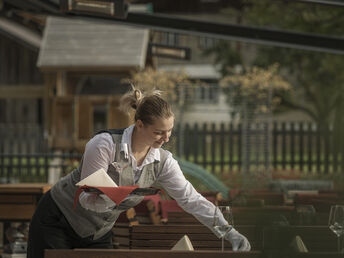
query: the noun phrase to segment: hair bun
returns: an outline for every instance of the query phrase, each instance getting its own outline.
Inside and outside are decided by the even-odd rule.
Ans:
[[[140,90],[136,89],[134,91],[134,95],[137,101],[138,101],[142,98],[142,94]]]

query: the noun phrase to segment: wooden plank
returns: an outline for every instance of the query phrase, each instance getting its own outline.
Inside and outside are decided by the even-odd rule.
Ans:
[[[295,208],[292,206],[265,206],[263,207],[234,207],[233,209],[234,225],[253,225],[260,224],[264,218],[271,218],[274,216],[284,215],[287,220],[291,221],[295,212]],[[190,214],[182,211],[180,212],[168,212],[167,215],[168,221],[167,219],[167,224],[200,224],[200,222]]]
[[[159,225],[138,225],[132,227],[130,238],[131,248],[150,247],[161,247],[168,248],[185,234],[188,235],[193,244],[196,248],[205,247],[214,247],[215,243],[220,242],[209,229],[201,225],[167,225],[163,226]],[[263,239],[263,227],[259,226],[239,226],[235,228],[248,238],[254,250],[262,248],[264,238],[265,239],[265,245],[276,241],[283,235],[287,236],[287,241],[291,241],[291,239],[297,235],[301,237],[308,249],[315,252],[336,250],[336,236],[329,230],[327,226],[302,226],[274,227],[264,228],[264,237]],[[288,243],[281,243],[284,245]]]
[[[195,240],[200,240],[217,241],[219,240],[215,235],[211,233],[207,234],[192,234],[183,232],[181,233],[162,233],[158,232],[153,234],[151,233],[133,233],[131,236],[132,239],[139,240],[162,239],[160,240],[178,240],[184,236],[186,233],[190,239]]]
[[[38,194],[42,194],[46,192],[50,189],[52,185],[44,183],[18,183],[14,184],[0,184],[0,193],[27,193]]]
[[[23,99],[32,98],[34,99],[43,98],[44,94],[44,90],[43,85],[32,85],[28,84],[28,85],[21,84],[21,85],[12,86],[2,85],[0,88],[0,99],[10,99],[19,98]]]
[[[91,122],[92,118],[91,109],[91,101],[86,98],[80,98],[79,96],[78,101],[78,112],[76,115],[78,118],[78,132],[77,132],[79,139],[88,139],[91,137],[92,133],[92,127]]]
[[[170,249],[177,243],[179,239],[175,240],[160,240],[156,239],[152,240],[131,240],[131,247],[136,249],[139,248],[143,248],[162,249]],[[200,241],[193,241],[190,239],[194,248],[197,249],[203,248],[206,249],[212,249],[212,248],[216,249],[216,248],[220,249],[221,247],[221,240],[219,239],[216,241],[206,241],[208,240]],[[225,247],[231,249],[231,245],[228,241],[224,241],[225,245]]]
[[[138,232],[149,233],[159,232],[166,233],[175,233],[184,232],[186,231],[190,233],[211,233],[211,231],[206,227],[202,225],[188,225],[187,229],[185,226],[181,225],[138,225],[132,227],[132,233]]]
[[[0,204],[0,219],[13,220],[20,219],[31,220],[32,216],[34,213],[36,206],[37,205],[21,204],[23,205],[17,204]]]
[[[219,246],[219,243],[221,243],[220,239],[216,238],[214,234],[203,235],[201,234],[190,234],[183,232],[185,233],[173,234],[140,234],[132,235],[130,242],[131,248],[137,248],[141,246],[149,246],[154,247],[154,241],[159,241],[161,247],[167,247],[172,246],[180,239],[185,235],[187,235],[195,248],[195,249],[199,249],[201,247],[205,247],[203,248],[210,247]],[[250,241],[253,250],[261,249],[262,245],[262,238],[259,236],[255,237],[254,235],[246,234]],[[226,240],[226,245],[229,244]]]
[[[151,258],[155,257],[164,258],[210,258],[208,257],[227,258],[229,257],[234,258],[257,258],[261,256],[261,252],[241,252],[223,251],[225,252],[217,251],[181,251],[159,250],[145,250],[141,249],[137,250],[125,250],[117,249],[113,250],[97,249],[98,250],[90,249],[76,249],[72,250],[45,250],[45,258],[77,258],[81,257],[86,258]]]
[[[155,257],[164,258],[208,258],[212,257],[221,258],[262,258],[262,253],[258,251],[248,252],[216,251],[203,250],[201,251],[181,251],[159,250],[145,250],[141,249],[135,250],[126,250],[116,249],[112,250],[98,249],[97,250],[91,249],[76,249],[72,250],[45,250],[45,258],[77,258],[81,257],[86,258],[151,258]],[[302,253],[294,254],[294,258],[341,258],[344,256],[338,253],[332,252],[322,252],[316,253],[313,252],[309,253]]]
[[[0,220],[31,220],[37,205],[37,203],[40,197],[51,188],[51,184],[41,183],[20,183],[16,184],[0,184]]]
[[[24,204],[23,203],[29,204],[33,204],[35,202],[35,198],[31,195],[10,194],[3,194],[1,195],[0,196],[0,204],[18,203]]]
[[[125,247],[129,249],[130,243],[130,241],[128,237],[122,237],[114,236],[113,239],[113,243],[114,245],[120,247],[118,248],[123,248]]]
[[[185,235],[189,237],[193,245],[196,250],[203,249],[213,249],[220,248],[221,242],[208,228],[202,225],[172,225],[174,226],[168,225],[163,226],[157,225],[138,225],[132,227],[132,230],[130,238],[130,247],[133,249],[141,248],[145,247],[154,249],[159,248],[169,249],[181,238]],[[257,227],[251,226],[243,226],[236,229],[250,239],[251,246],[255,250],[261,248],[262,238],[261,231]],[[229,243],[226,241],[226,246],[231,247]]]
[[[130,228],[131,228],[128,224],[122,225],[120,225],[116,224],[112,230],[113,234],[117,236],[129,236],[130,234]]]

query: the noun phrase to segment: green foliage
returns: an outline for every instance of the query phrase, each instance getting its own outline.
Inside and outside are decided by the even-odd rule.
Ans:
[[[344,75],[341,71],[344,66],[344,56],[340,55],[295,49],[257,45],[257,54],[252,66],[267,67],[277,62],[280,66],[280,74],[293,85],[293,90],[279,95],[281,99],[281,111],[290,109],[302,111],[314,120],[323,133],[327,148],[332,148],[343,151],[340,146],[344,145],[344,113]],[[237,18],[241,24],[306,33],[320,34],[338,37],[344,36],[344,29],[342,25],[344,21],[344,9],[331,6],[313,4],[298,3],[294,1],[242,0],[240,9],[236,6],[223,11]],[[219,58],[218,64],[222,65],[221,71],[229,71],[228,67],[234,67],[233,63],[244,65],[239,58],[233,59],[232,64],[228,61],[232,56],[232,52],[239,48],[236,44],[226,42],[208,51],[215,51],[215,55]],[[328,141],[329,127],[334,127],[334,133],[337,137],[333,143]]]
[[[220,71],[222,75],[227,75],[229,72],[228,68],[230,67],[234,67],[235,65],[242,64],[242,58],[239,51],[236,51],[236,50],[233,44],[232,44],[228,41],[221,40],[216,44],[212,47],[205,50],[203,54],[206,56],[213,54],[215,54],[215,63],[220,65]]]
[[[336,36],[343,35],[344,30],[342,25],[344,21],[344,9],[332,6],[320,5],[319,4],[297,3],[294,1],[278,1],[262,0],[258,1],[252,0],[245,0],[246,3],[245,8],[241,15],[244,15],[244,20],[248,25],[269,27],[308,33],[316,33]]]
[[[240,112],[243,103],[245,103],[250,110],[250,114],[259,113],[266,113],[270,112],[270,107],[273,108],[280,103],[280,98],[276,94],[287,91],[291,88],[290,84],[278,75],[278,65],[276,64],[265,69],[257,67],[253,67],[248,69],[241,74],[233,74],[223,77],[220,83],[221,86],[227,94],[227,97],[231,106]]]

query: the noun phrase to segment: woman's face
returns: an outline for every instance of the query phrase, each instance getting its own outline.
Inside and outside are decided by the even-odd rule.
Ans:
[[[159,148],[165,143],[169,141],[174,124],[174,118],[172,115],[170,118],[164,119],[155,119],[155,120],[154,124],[150,125],[146,124],[148,125],[143,124],[141,120],[136,121],[136,126],[140,133],[141,138],[143,143],[153,148]]]

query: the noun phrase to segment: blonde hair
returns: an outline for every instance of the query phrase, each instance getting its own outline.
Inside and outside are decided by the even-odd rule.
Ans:
[[[131,108],[135,110],[135,121],[140,120],[145,124],[149,124],[150,125],[154,124],[156,118],[161,119],[161,118],[166,119],[174,116],[172,109],[169,103],[161,96],[162,92],[158,90],[154,90],[144,93],[140,90],[132,86],[132,90],[125,94],[121,99],[120,105],[123,110],[129,112]]]

